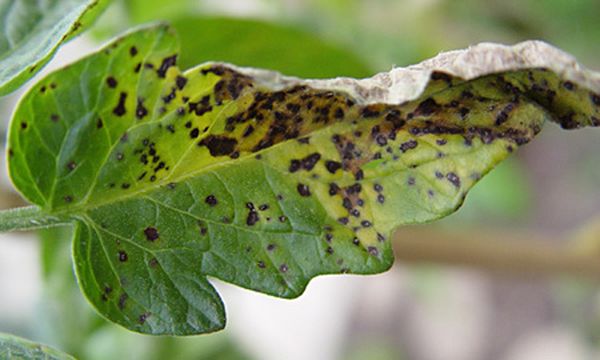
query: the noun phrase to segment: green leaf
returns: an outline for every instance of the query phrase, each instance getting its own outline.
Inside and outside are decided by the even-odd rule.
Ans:
[[[72,360],[75,358],[49,347],[20,338],[12,335],[0,333],[0,359],[20,360],[18,359],[27,360]]]
[[[381,272],[393,265],[390,236],[399,225],[431,221],[450,214],[461,205],[468,190],[492,167],[535,136],[548,118],[567,128],[600,125],[599,75],[576,66],[573,59],[544,43],[530,42],[511,47],[483,44],[462,52],[450,52],[407,69],[399,69],[367,79],[299,80],[271,72],[208,62],[182,73],[176,68],[177,40],[167,25],[139,28],[74,64],[47,76],[24,97],[12,120],[9,135],[9,173],[15,185],[26,198],[57,218],[72,217],[76,223],[73,250],[79,284],[92,305],[104,316],[132,330],[152,334],[194,334],[218,330],[225,325],[224,306],[206,276],[287,299],[300,295],[311,278],[321,274],[344,273],[369,274]]]
[[[60,45],[79,33],[92,22],[101,12],[107,4],[109,0],[0,0],[0,16],[3,20],[0,35],[0,95],[5,95],[16,89],[39,71],[51,58]]]

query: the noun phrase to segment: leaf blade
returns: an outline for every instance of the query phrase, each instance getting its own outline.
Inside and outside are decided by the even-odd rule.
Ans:
[[[59,360],[75,360],[71,356],[54,349],[47,346],[32,342],[28,340],[11,335],[0,333],[0,357],[3,358],[10,359]]]
[[[60,45],[76,35],[99,15],[109,1],[101,0],[63,0],[50,3],[30,1],[4,0],[0,4],[0,15],[6,22],[0,35],[0,96],[5,95],[13,91],[37,73],[50,59]]]
[[[510,153],[533,138],[548,119],[568,128],[599,125],[598,75],[554,60],[562,55],[546,47],[548,66],[540,70],[539,59],[514,58],[530,49],[496,47],[496,55],[507,59],[480,70],[489,58],[490,47],[440,57],[410,69],[400,69],[368,79],[300,80],[265,71],[239,68],[227,64],[207,63],[180,73],[176,66],[176,38],[167,26],[161,25],[135,30],[90,57],[47,77],[25,97],[12,122],[9,137],[9,172],[19,191],[51,213],[70,214],[78,219],[73,251],[80,283],[88,299],[104,316],[135,331],[157,334],[190,334],[214,331],[225,325],[222,302],[205,277],[210,276],[265,293],[288,298],[299,296],[313,276],[334,273],[376,273],[388,269],[393,261],[389,239],[396,226],[435,220],[458,209],[471,186]],[[55,82],[56,101],[46,99],[42,87]],[[77,81],[79,89],[63,86]]]

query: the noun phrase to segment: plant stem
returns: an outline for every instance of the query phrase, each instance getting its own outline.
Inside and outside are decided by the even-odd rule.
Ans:
[[[428,228],[411,227],[398,231],[395,236],[394,249],[397,260],[413,263],[428,263],[467,266],[494,272],[509,273],[520,276],[527,275],[572,275],[596,279],[600,279],[600,254],[596,251],[582,251],[582,242],[575,238],[570,241],[562,242],[537,235],[512,231],[499,231],[491,229],[484,229],[464,231],[451,231]]]
[[[5,210],[0,210],[0,232],[19,231],[31,230],[71,224],[72,220],[63,216],[51,215],[44,213],[38,206],[29,206],[27,207],[23,207]]]

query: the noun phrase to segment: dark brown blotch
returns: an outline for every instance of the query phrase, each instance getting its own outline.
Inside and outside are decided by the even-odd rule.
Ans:
[[[144,230],[144,234],[147,240],[152,242],[158,239],[159,237],[159,233],[157,229],[153,227],[148,227]]]

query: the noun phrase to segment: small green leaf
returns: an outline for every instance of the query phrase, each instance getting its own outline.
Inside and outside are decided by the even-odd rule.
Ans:
[[[0,16],[3,20],[0,35],[0,95],[6,95],[17,88],[34,75],[47,63],[60,45],[79,33],[96,18],[107,4],[109,0],[45,0],[41,1],[33,0],[0,0]]]
[[[74,360],[74,358],[68,355],[49,347],[20,338],[12,335],[0,333],[0,359],[19,360]]]
[[[102,315],[132,330],[152,334],[194,334],[218,330],[226,324],[222,301],[206,278],[210,276],[272,295],[289,298],[300,296],[310,279],[321,274],[341,273],[372,274],[388,269],[394,261],[389,239],[397,226],[434,220],[454,212],[461,204],[468,190],[497,163],[534,137],[548,118],[567,128],[600,125],[599,76],[573,65],[573,59],[544,43],[531,42],[509,47],[486,44],[461,52],[450,52],[410,68],[396,70],[367,79],[302,80],[267,71],[209,62],[181,73],[176,66],[177,40],[168,26],[158,25],[133,31],[96,53],[43,79],[24,97],[12,120],[9,136],[9,171],[14,184],[25,197],[59,219],[70,216],[75,220],[74,260],[82,292]]]

